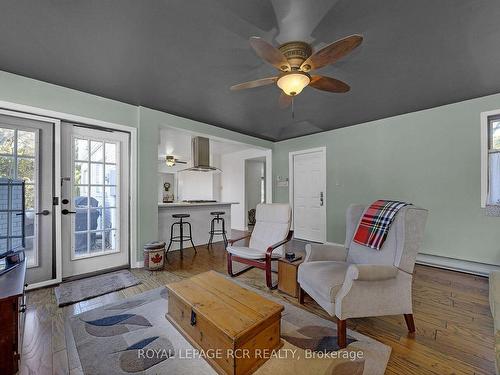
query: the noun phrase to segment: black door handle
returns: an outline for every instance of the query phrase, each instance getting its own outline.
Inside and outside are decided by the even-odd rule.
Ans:
[[[43,210],[43,211],[35,213],[35,215],[41,215],[46,216],[50,214],[50,211],[48,210]]]
[[[64,215],[72,214],[76,214],[76,211],[70,211],[66,209],[64,209],[60,212]]]

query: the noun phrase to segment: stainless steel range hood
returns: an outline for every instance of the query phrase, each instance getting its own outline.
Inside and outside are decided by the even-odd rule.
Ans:
[[[188,168],[181,170],[184,171],[213,172],[221,172],[221,169],[211,166],[210,165],[210,142],[208,138],[198,136],[192,139],[192,153],[193,167]]]

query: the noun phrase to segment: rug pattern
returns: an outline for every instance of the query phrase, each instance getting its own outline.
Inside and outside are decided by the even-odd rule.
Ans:
[[[193,348],[164,317],[167,310],[167,289],[158,288],[113,304],[88,311],[70,318],[70,321],[83,371],[87,374],[105,374],[109,375],[138,373],[143,374],[217,374],[203,358],[182,357],[182,353],[190,352]],[[390,353],[390,347],[358,333],[349,330],[348,346],[346,350],[339,351],[335,329],[333,323],[297,307],[267,295],[265,296],[286,306],[282,317],[282,337],[284,345],[276,357],[270,359],[254,373],[260,375],[303,374],[348,375],[380,375],[384,373]],[[348,359],[353,352],[362,352],[363,356],[354,360]],[[333,359],[325,354],[337,354],[337,358]],[[312,353],[317,353],[319,357],[310,358]],[[286,356],[279,353],[295,353]]]

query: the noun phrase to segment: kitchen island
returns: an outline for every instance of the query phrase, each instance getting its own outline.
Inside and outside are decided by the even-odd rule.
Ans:
[[[226,236],[229,240],[231,237],[231,204],[239,204],[236,202],[174,202],[172,203],[158,203],[158,210],[159,217],[158,222],[158,227],[159,239],[166,242],[167,248],[170,240],[170,230],[172,223],[179,220],[172,218],[172,214],[190,214],[190,217],[183,220],[191,223],[192,230],[192,235],[195,246],[204,245],[208,243],[211,220],[215,217],[209,213],[216,211],[224,211],[225,215],[220,216],[225,219]],[[170,251],[179,249],[179,243],[173,241]],[[214,236],[214,242],[222,241],[222,236]],[[192,247],[188,240],[184,244],[184,248]],[[175,226],[174,236],[178,235],[179,226]],[[186,224],[183,229],[186,231],[188,227]]]

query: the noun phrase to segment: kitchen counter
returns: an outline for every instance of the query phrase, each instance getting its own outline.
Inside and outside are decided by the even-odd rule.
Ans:
[[[158,205],[159,208],[180,207],[204,206],[228,205],[235,204],[240,204],[237,202],[181,202],[163,203],[159,202]]]
[[[201,202],[197,203],[181,202],[175,202],[171,203],[158,203],[158,227],[159,239],[166,242],[168,248],[170,237],[171,224],[179,220],[172,218],[172,214],[188,214],[191,216],[182,220],[191,224],[193,241],[197,247],[208,243],[211,220],[214,218],[210,213],[214,211],[222,211],[226,213],[221,216],[225,221],[226,236],[230,239],[231,231],[231,204],[239,204],[236,202]],[[173,242],[170,251],[179,249],[179,243]],[[214,242],[222,241],[222,236],[214,236]],[[179,226],[175,226],[174,236],[179,235]],[[192,247],[188,240],[184,244],[184,248]],[[188,229],[186,224],[184,230]]]

